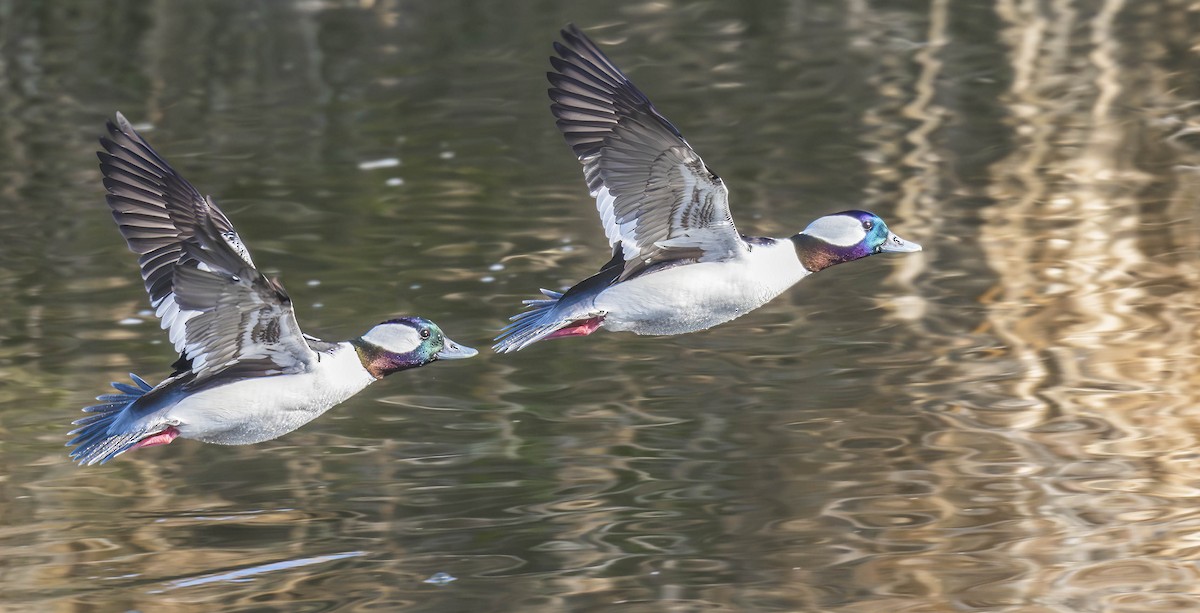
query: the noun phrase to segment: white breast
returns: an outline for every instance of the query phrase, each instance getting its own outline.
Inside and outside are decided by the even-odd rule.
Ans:
[[[759,307],[774,298],[810,273],[801,264],[790,240],[778,240],[771,244],[757,245],[743,257],[735,260],[682,265],[620,283],[601,292],[595,300],[596,308],[608,312],[603,325],[611,330],[651,335],[681,334],[705,329],[733,319]]]
[[[359,392],[375,380],[362,366],[356,351],[347,343],[343,343],[332,353],[320,353],[321,360],[312,373],[263,377],[243,380],[200,392],[187,397],[170,410],[167,417],[181,422],[178,427],[181,436],[217,444],[251,444],[276,438],[296,429]]]

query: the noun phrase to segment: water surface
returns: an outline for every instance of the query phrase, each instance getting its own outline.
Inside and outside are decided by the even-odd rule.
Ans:
[[[47,611],[887,611],[1140,612],[1200,610],[1199,370],[1200,210],[1199,14],[1183,2],[844,2],[640,3],[326,2],[0,2],[0,601],[5,609]],[[605,333],[398,374],[287,437],[250,447],[217,447],[186,441],[128,454],[103,467],[75,468],[61,445],[79,407],[131,370],[156,382],[173,359],[105,206],[94,151],[106,117],[121,109],[189,180],[221,201],[264,269],[287,285],[306,332],[346,339],[395,314],[425,314],[463,343],[484,347],[523,297],[585,277],[606,260],[606,246],[576,163],[554,128],[544,91],[550,40],[570,20],[595,35],[730,186],[738,228],[751,234],[787,236],[826,212],[869,207],[926,250],[911,257],[876,257],[823,272],[754,314],[708,332],[664,339]]]

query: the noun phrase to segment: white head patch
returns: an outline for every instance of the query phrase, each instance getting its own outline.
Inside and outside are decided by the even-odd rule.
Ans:
[[[862,226],[862,222],[854,217],[843,215],[830,215],[815,219],[802,233],[814,237],[833,245],[847,247],[859,244],[866,238],[866,232]]]
[[[384,323],[374,327],[361,337],[363,341],[379,347],[390,352],[400,354],[413,351],[423,342],[418,331],[410,325],[395,323]]]

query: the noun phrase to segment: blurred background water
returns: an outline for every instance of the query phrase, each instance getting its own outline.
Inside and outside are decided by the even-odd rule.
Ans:
[[[1200,393],[1197,310],[1200,299],[1200,6],[1189,0],[802,1],[692,2],[482,2],[478,1],[122,2],[0,0],[0,609],[18,611],[884,611],[1143,612],[1200,610]],[[187,441],[131,453],[103,467],[75,468],[61,445],[78,409],[130,370],[157,382],[173,360],[105,204],[94,152],[105,119],[120,109],[188,179],[223,204],[264,269],[287,285],[307,332],[344,339],[398,313],[430,316],[459,341],[483,348],[524,297],[585,277],[607,259],[607,248],[577,165],[554,127],[544,90],[550,43],[568,21],[592,33],[727,182],[742,232],[788,236],[822,213],[869,207],[926,250],[912,257],[876,257],[818,274],[760,311],[708,332],[666,339],[604,333],[395,375],[288,437],[249,447],[218,447]]]

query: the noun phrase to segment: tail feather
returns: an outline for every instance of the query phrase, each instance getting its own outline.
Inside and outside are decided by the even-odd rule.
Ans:
[[[514,352],[542,339],[570,322],[559,317],[555,317],[555,308],[564,294],[541,288],[540,292],[548,298],[523,300],[528,309],[511,317],[510,322],[494,340],[493,350],[499,353]]]
[[[79,427],[68,433],[75,436],[65,445],[77,447],[68,455],[82,465],[103,464],[132,447],[145,436],[145,432],[135,432],[111,433],[110,428],[124,409],[154,387],[135,374],[129,373],[134,385],[114,381],[111,386],[120,392],[101,395],[97,397],[99,404],[86,407],[81,410],[92,414],[72,422]]]

